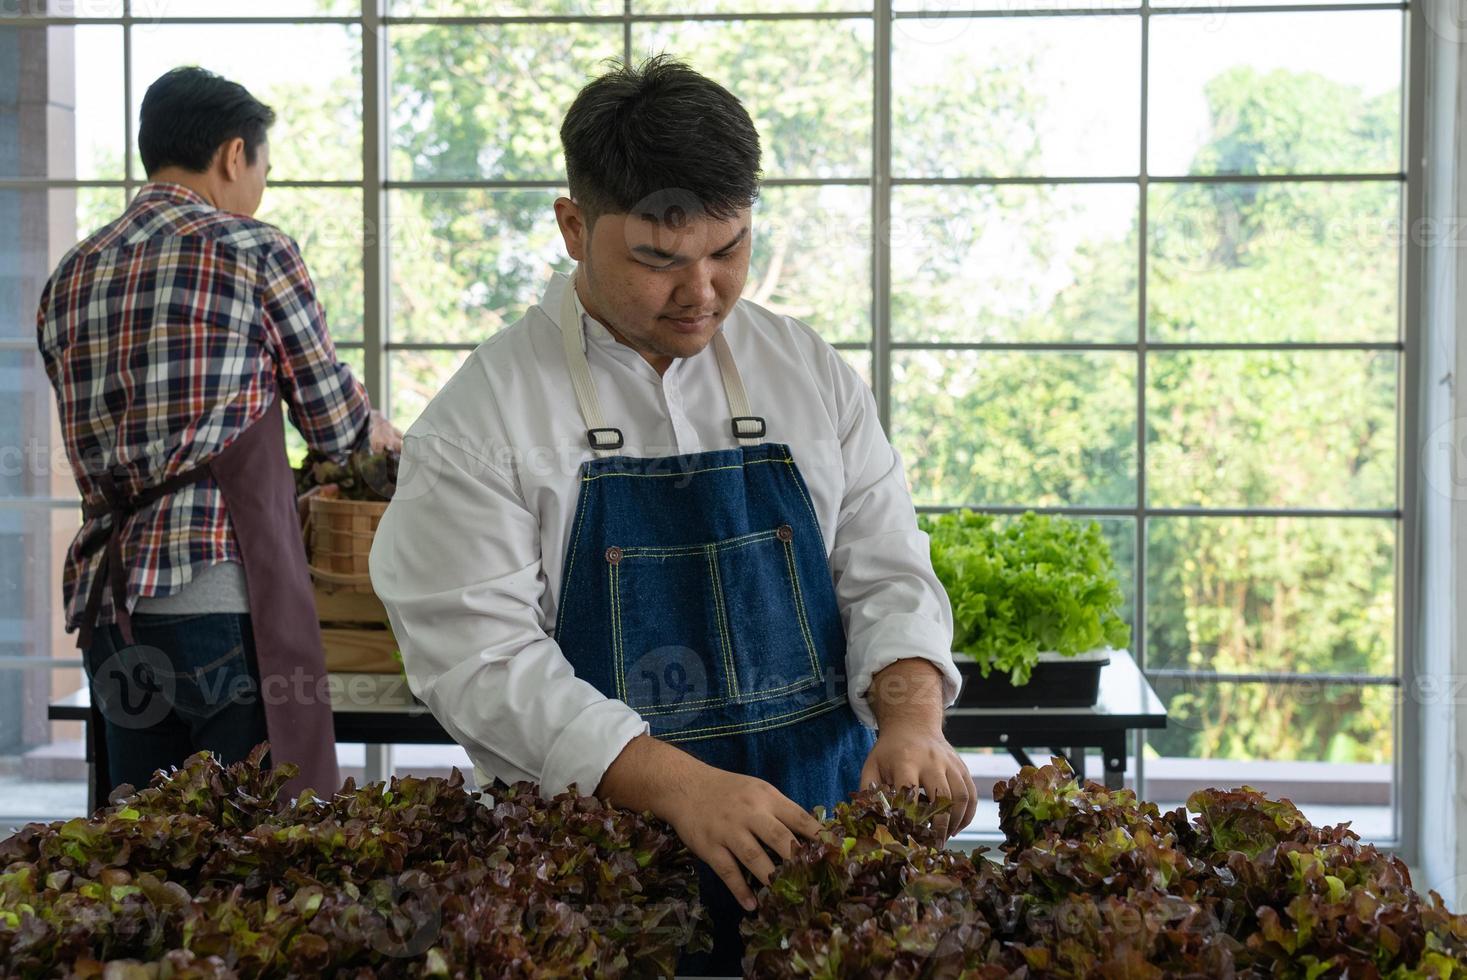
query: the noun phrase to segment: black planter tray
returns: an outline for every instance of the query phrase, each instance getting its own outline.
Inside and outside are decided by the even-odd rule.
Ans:
[[[1039,663],[1034,666],[1028,683],[1019,687],[1012,684],[1006,671],[992,669],[986,678],[982,676],[978,663],[961,653],[955,654],[955,661],[964,682],[955,707],[973,708],[1054,707],[1092,707],[1098,699],[1101,669],[1110,663],[1110,650],[1100,650],[1069,657],[1041,652]]]

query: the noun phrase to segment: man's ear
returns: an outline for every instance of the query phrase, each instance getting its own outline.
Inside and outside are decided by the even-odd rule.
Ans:
[[[566,197],[560,197],[553,203],[557,221],[569,257],[578,262],[584,261],[589,237],[589,229],[584,220],[584,213],[577,203]]]
[[[218,157],[222,175],[232,182],[240,179],[247,165],[244,140],[240,137],[236,137],[221,144]]]

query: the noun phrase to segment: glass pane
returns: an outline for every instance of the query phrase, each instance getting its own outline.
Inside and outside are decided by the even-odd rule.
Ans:
[[[917,505],[1133,505],[1135,501],[1135,356],[1128,353],[1070,353],[896,351],[892,358],[892,440],[906,464],[908,482]]]
[[[132,15],[136,18],[162,19],[192,17],[226,17],[235,18],[270,17],[359,16],[361,11],[360,0],[132,0]]]
[[[1202,788],[1250,785],[1271,797],[1290,799],[1316,827],[1350,821],[1353,830],[1369,840],[1395,837],[1393,768],[1398,690],[1392,687],[1305,683],[1211,683],[1185,678],[1154,680],[1154,688],[1169,710],[1167,729],[1147,731],[1145,797],[1166,810],[1181,806],[1192,792]]]
[[[892,327],[895,340],[924,342],[1073,341],[1119,342],[1135,340],[1137,325],[1136,235],[1138,191],[1134,186],[1001,186],[979,187],[896,187],[892,197]]]
[[[1394,675],[1397,669],[1394,651],[1396,527],[1390,519],[1300,518],[1152,518],[1148,524],[1147,666],[1224,672]],[[1270,726],[1276,736],[1286,729]]]
[[[869,342],[871,337],[870,244],[870,192],[864,188],[825,186],[821,187],[769,187],[762,189],[755,211],[753,256],[743,296],[779,314],[798,318],[816,329],[830,342]]]
[[[748,13],[832,11],[871,11],[872,5],[871,0],[631,0],[632,14],[694,14],[727,13],[739,14]]]
[[[506,179],[563,180],[565,175],[559,131],[565,113],[588,78],[607,69],[603,59],[622,55],[622,31],[619,24],[577,25],[512,24],[502,25],[396,28],[390,31],[391,169],[396,180]]]
[[[1244,173],[1394,172],[1401,168],[1401,88],[1403,14],[1398,11],[1341,12],[1158,16],[1151,20],[1149,82],[1148,164],[1152,174]]]
[[[1398,354],[1386,351],[1151,352],[1148,362],[1148,496],[1151,506],[1266,507],[1390,509],[1395,503]]]
[[[459,350],[439,351],[390,351],[388,355],[390,416],[394,424],[405,432],[418,417],[426,406],[464,362],[471,356],[472,352]]]
[[[899,23],[902,19],[930,20],[940,22],[968,10],[994,10],[1015,11],[1048,10],[1061,11],[1079,8],[1105,10],[1122,10],[1133,9],[1139,6],[1139,0],[1084,0],[1078,4],[1072,0],[894,0],[893,6]]]
[[[1253,183],[1151,185],[1149,223],[1148,335],[1152,340],[1182,342],[1337,342],[1394,341],[1399,335],[1398,284],[1400,229],[1400,184],[1372,181],[1356,183],[1257,184]]]
[[[122,95],[122,28],[108,27],[0,28],[0,42],[21,52],[19,61],[10,60],[10,76],[0,94],[0,177],[42,177],[56,179],[123,179],[124,173],[126,107]]]
[[[20,5],[25,15],[32,16],[47,16],[89,18],[120,17],[123,13],[123,0],[24,0]],[[163,0],[133,0],[134,16],[143,16],[139,11],[149,3],[157,3]]]
[[[763,173],[770,178],[869,176],[871,165],[872,77],[872,23],[866,19],[811,21],[793,20],[634,24],[633,49],[637,58],[665,52],[682,59],[738,96],[750,114],[761,137]]]
[[[84,683],[81,669],[40,667],[12,668],[0,672],[0,808],[7,816],[56,818],[81,815],[86,810],[85,764],[80,725],[52,723],[46,718],[48,702],[77,691]],[[33,507],[0,509],[0,621],[8,625],[0,636],[0,656],[78,660],[75,634],[65,633],[61,585],[64,556],[80,525],[78,508]],[[0,356],[9,378],[12,354]],[[8,834],[12,821],[0,827],[0,835]]]
[[[65,819],[86,815],[87,797],[85,747],[81,722],[48,722],[47,705],[82,688],[86,682],[81,668],[52,668],[42,665],[23,668],[0,667],[0,815],[0,836],[7,836],[26,822]],[[12,656],[23,651],[18,644],[0,643],[0,654]],[[73,647],[76,634],[70,634],[62,645]]]
[[[618,15],[623,12],[623,0],[388,0],[393,16],[488,16],[595,15],[599,16]]]
[[[552,210],[556,192],[536,190],[506,191],[471,190],[459,191],[390,192],[389,199],[390,339],[397,342],[442,343],[479,342],[520,318],[528,307],[538,302],[553,270],[568,272],[575,266],[567,256]]]
[[[0,497],[41,497],[76,498],[78,494],[58,423],[54,392],[38,350],[0,350]],[[0,515],[9,512],[0,507]]]
[[[893,25],[893,175],[901,177],[1124,175],[1138,171],[1140,76],[1140,22],[1132,17],[935,18],[899,19]]]
[[[0,264],[0,337],[21,339],[35,343],[37,303],[44,286],[63,256],[79,241],[122,214],[124,200],[121,188],[0,189],[0,254],[6,257]]]
[[[344,189],[267,188],[257,217],[278,227],[294,238],[299,246],[326,312],[331,335],[336,340],[361,340],[363,336],[362,204],[361,191]]]
[[[360,54],[362,37],[358,26],[334,25],[287,26],[271,25],[165,25],[138,29],[134,31],[133,118],[137,119],[148,86],[167,71],[181,64],[197,64],[240,84],[276,111],[277,119],[269,134],[272,180],[348,180],[361,178],[362,146]]]

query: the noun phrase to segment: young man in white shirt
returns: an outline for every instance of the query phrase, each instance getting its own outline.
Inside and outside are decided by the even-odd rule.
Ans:
[[[952,615],[915,517],[900,463],[879,424],[872,394],[856,373],[810,327],[740,299],[749,266],[759,171],[759,136],[735,96],[683,65],[664,58],[610,72],[582,89],[561,127],[571,196],[555,201],[555,215],[576,273],[553,277],[540,304],[477,349],[406,433],[397,493],[378,529],[370,561],[374,585],[390,612],[412,688],[475,760],[479,781],[530,779],[550,795],[569,786],[666,819],[703,863],[703,896],[716,926],[713,955],[681,964],[678,972],[738,972],[740,914],[754,905],[744,869],[764,883],[800,836],[818,829],[809,807],[835,804],[869,782],[919,786],[955,800],[949,834],[968,824],[977,805],[972,778],[942,732],[943,712],[960,685],[950,651]]]

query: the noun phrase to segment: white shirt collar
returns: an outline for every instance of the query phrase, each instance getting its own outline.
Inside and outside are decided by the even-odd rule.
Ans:
[[[589,350],[589,345],[593,340],[599,347],[628,362],[639,364],[652,379],[660,383],[678,373],[686,358],[675,358],[661,377],[639,352],[618,340],[606,327],[586,311],[575,289],[574,275],[566,277],[565,288],[572,290],[575,309],[581,321],[583,350]]]

